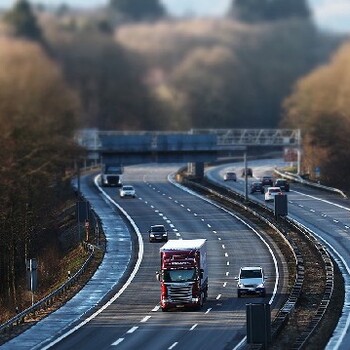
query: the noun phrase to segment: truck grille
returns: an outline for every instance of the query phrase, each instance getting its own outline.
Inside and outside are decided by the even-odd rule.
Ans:
[[[172,302],[190,302],[192,297],[192,284],[188,284],[184,285],[182,284],[178,285],[172,284],[173,285],[168,285],[168,295]]]

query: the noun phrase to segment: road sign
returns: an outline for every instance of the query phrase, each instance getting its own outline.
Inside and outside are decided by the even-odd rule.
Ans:
[[[28,259],[26,263],[27,277],[27,284],[28,290],[32,291],[32,292],[36,291],[38,282],[37,273],[38,264],[36,259]]]
[[[298,149],[296,148],[284,148],[284,161],[287,162],[296,162],[298,159]]]

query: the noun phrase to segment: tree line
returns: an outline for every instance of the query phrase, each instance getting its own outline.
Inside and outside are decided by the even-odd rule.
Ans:
[[[305,172],[319,166],[323,180],[349,186],[339,173],[347,161],[348,95],[349,82],[343,72],[348,70],[349,45],[343,46],[330,62],[331,54],[344,39],[321,34],[313,24],[305,1],[259,0],[233,1],[227,17],[222,20],[172,20],[158,1],[143,1],[143,6],[136,6],[140,0],[111,0],[106,8],[90,13],[73,12],[65,4],[52,13],[41,6],[34,8],[25,0],[20,0],[2,16],[0,47],[0,123],[2,130],[0,137],[0,187],[4,196],[0,208],[0,298],[15,305],[18,301],[20,281],[24,279],[24,259],[48,252],[51,246],[58,246],[56,216],[73,195],[70,189],[70,170],[82,151],[72,142],[75,128],[92,127],[107,130],[187,130],[191,128],[270,128],[282,126],[302,128],[304,146]],[[50,276],[49,252],[40,268]]]
[[[284,114],[283,125],[295,128],[300,128],[302,132],[303,170],[313,178],[331,186],[337,186],[348,191],[350,187],[347,174],[350,170],[350,158],[348,150],[350,146],[349,140],[350,130],[350,74],[350,41],[342,46],[332,57],[330,61],[323,65],[318,67],[297,82],[291,94],[284,102]]]
[[[0,296],[3,301],[13,305],[18,305],[18,299],[23,291],[23,283],[25,275],[25,262],[27,258],[41,257],[50,246],[57,246],[57,241],[55,217],[59,208],[63,208],[66,201],[72,191],[70,187],[70,178],[66,176],[68,170],[72,168],[73,160],[79,156],[80,151],[73,141],[73,135],[80,106],[77,94],[67,84],[58,66],[43,50],[38,44],[22,40],[1,37],[0,42],[1,49],[0,60],[0,123],[1,127],[0,142],[0,187],[2,195],[0,210]],[[40,269],[49,275],[53,268],[48,259],[41,259]]]

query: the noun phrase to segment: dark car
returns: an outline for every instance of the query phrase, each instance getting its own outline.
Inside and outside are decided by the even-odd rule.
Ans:
[[[253,175],[253,173],[252,168],[243,168],[242,171],[242,177],[245,177],[245,173],[247,173],[247,177],[252,177]]]
[[[272,176],[263,176],[261,179],[261,181],[264,187],[265,186],[273,186],[273,180]]]
[[[289,186],[289,182],[285,179],[281,178],[277,179],[276,180],[274,186],[279,187],[280,187],[282,191],[288,192],[290,188]]]
[[[252,193],[259,192],[263,194],[264,192],[264,187],[261,181],[255,181],[250,184],[250,193]]]
[[[168,240],[168,232],[165,227],[164,225],[152,225],[148,231],[149,237],[149,241],[152,242],[159,241],[163,241],[167,242]]]
[[[237,176],[235,172],[229,171],[225,173],[224,176],[224,181],[230,181],[228,180],[237,181]]]

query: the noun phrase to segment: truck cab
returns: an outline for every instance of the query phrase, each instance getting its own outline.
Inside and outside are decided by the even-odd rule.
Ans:
[[[123,169],[121,165],[119,164],[105,164],[102,166],[101,173],[101,185],[104,187],[109,187],[113,186],[118,187],[122,187],[122,175]]]
[[[206,239],[199,239],[195,240],[170,240],[160,248],[161,258],[161,270],[157,273],[158,279],[161,284],[161,306],[163,312],[173,308],[187,308],[200,309],[207,298],[208,288],[208,273],[207,266],[206,243]]]

